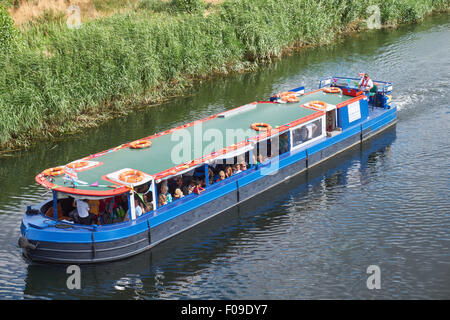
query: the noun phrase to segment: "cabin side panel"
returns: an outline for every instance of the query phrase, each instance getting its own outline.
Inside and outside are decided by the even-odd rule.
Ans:
[[[306,157],[301,158],[303,159],[298,160],[292,164],[286,161],[282,161],[278,162],[278,168],[277,168],[266,174],[264,174],[264,171],[259,171],[255,172],[256,179],[253,179],[252,183],[242,184],[240,179],[239,184],[239,200],[242,201],[246,200],[267,189],[268,189],[284,180],[301,172],[306,169]]]
[[[209,200],[201,197],[207,195],[205,194],[196,199],[197,201],[202,203],[192,209],[193,203],[191,203],[191,210],[188,209],[183,213],[154,227],[151,227],[152,243],[160,242],[201,222],[233,206],[237,204],[237,192],[235,190],[224,195],[220,194],[221,196],[211,201],[205,202]],[[221,190],[214,190],[213,192],[219,194]]]
[[[337,153],[341,152],[355,144],[360,143],[361,139],[360,132],[361,134],[361,126],[356,126],[352,128],[345,131],[334,137],[330,138],[307,149],[308,155],[308,167],[312,166],[323,160],[327,159]]]

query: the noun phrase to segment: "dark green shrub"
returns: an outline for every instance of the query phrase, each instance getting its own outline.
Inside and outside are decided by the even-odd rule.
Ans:
[[[172,5],[175,10],[180,12],[195,13],[200,11],[204,9],[205,7],[203,0],[172,0],[171,3]]]
[[[0,52],[3,52],[8,51],[12,44],[14,43],[16,35],[16,30],[15,30],[13,21],[6,8],[1,5],[0,6]]]

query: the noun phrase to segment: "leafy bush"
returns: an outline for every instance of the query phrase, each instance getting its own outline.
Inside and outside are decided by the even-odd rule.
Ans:
[[[0,52],[7,52],[15,40],[16,35],[16,31],[14,27],[13,21],[6,8],[1,5],[0,6]]]
[[[203,0],[172,0],[171,3],[175,10],[182,12],[193,13],[198,12],[204,9],[205,7]]]

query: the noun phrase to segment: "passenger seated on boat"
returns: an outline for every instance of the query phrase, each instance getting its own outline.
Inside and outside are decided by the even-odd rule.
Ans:
[[[113,223],[113,219],[111,215],[108,211],[104,210],[106,211],[101,211],[99,215],[99,221],[101,225],[104,225]]]
[[[222,169],[219,173],[219,178],[215,181],[218,182],[224,180],[225,180],[226,176],[225,177],[225,173]]]
[[[240,170],[243,171],[247,170],[247,164],[245,162],[241,162],[240,165]]]
[[[210,168],[208,168],[208,175],[209,181],[209,185],[212,185],[213,184],[215,180],[214,179],[214,173],[212,169]]]
[[[226,178],[228,178],[232,176],[233,175],[233,171],[231,166],[226,166],[225,171]]]
[[[165,180],[161,182],[158,189],[160,190],[160,193],[162,188],[164,186],[168,189],[166,190],[170,189],[168,187],[168,182],[169,181]]]
[[[236,174],[241,172],[240,168],[240,164],[235,164],[233,167],[233,174]]]
[[[191,194],[193,191],[196,185],[195,181],[193,180],[192,179],[189,183],[188,188],[188,194]]]
[[[181,175],[177,177],[175,181],[176,182],[175,189],[180,189],[183,193],[183,195],[185,195],[189,194],[188,186],[184,185],[182,176]]]
[[[113,223],[113,212],[115,203],[114,201],[114,197],[113,197],[102,200],[103,204],[101,202],[100,209],[100,220],[101,224],[109,224]],[[103,205],[104,207],[103,211],[102,209]]]
[[[158,204],[159,206],[163,206],[167,204],[167,199],[165,195],[163,194],[159,194],[158,199]]]
[[[149,212],[149,211],[153,210],[153,196],[152,192],[149,192],[143,195],[143,201],[145,212]]]
[[[135,211],[136,217],[137,217],[141,216],[144,212],[144,209],[140,202],[139,204],[138,198],[135,194],[134,201]],[[124,217],[123,221],[128,221],[129,219],[129,211],[128,209]]]
[[[197,183],[193,190],[194,193],[199,194],[204,191],[206,190],[202,187],[202,183],[201,181],[197,181]]]
[[[168,192],[168,188],[166,184],[165,186],[164,183],[161,187],[161,192],[159,193],[165,195],[167,203],[171,203],[172,201],[172,195]]]
[[[114,218],[114,222],[118,222],[122,221],[128,210],[128,197],[126,193],[122,193],[118,200],[114,200],[117,201],[118,201],[118,206],[114,212],[115,213]]]
[[[136,192],[135,195],[135,196],[138,200],[140,206],[143,208],[144,212],[148,212],[152,210],[153,206],[151,201],[148,200],[151,199],[152,199],[151,192],[149,197],[147,194],[141,194]]]
[[[75,208],[69,215],[75,222],[76,223],[80,224],[89,225],[91,224],[91,214],[89,212],[90,207],[86,200],[82,199],[75,199],[73,203],[73,205]]]
[[[174,200],[181,199],[183,196],[184,198],[184,195],[180,188],[179,188],[175,189],[175,191],[173,197]]]
[[[102,224],[108,224],[117,222],[122,221],[128,209],[128,200],[126,194],[122,194],[121,196],[117,196],[109,198],[105,200],[105,212],[102,214],[101,219]]]
[[[87,200],[88,203],[90,208],[89,210],[92,220],[91,222],[97,223],[99,215],[100,200]]]

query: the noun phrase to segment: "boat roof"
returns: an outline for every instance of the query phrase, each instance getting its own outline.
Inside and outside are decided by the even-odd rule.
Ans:
[[[255,102],[171,129],[138,140],[151,141],[151,147],[139,149],[129,148],[132,142],[123,144],[114,148],[91,155],[75,161],[82,161],[90,163],[86,167],[75,169],[77,180],[83,183],[73,184],[65,175],[53,176],[47,176],[44,171],[35,177],[38,183],[50,189],[78,196],[94,196],[103,197],[116,195],[129,191],[132,184],[122,183],[116,179],[118,174],[127,170],[138,170],[144,173],[148,181],[152,179],[159,180],[180,174],[206,162],[233,154],[240,149],[244,152],[254,143],[279,134],[294,126],[321,116],[326,113],[308,107],[308,103],[315,100],[323,101],[330,105],[346,105],[350,100],[361,99],[337,94],[325,93],[320,89],[299,96],[299,101],[292,103],[282,103],[265,101]],[[253,123],[266,123],[273,128],[269,131],[256,131],[250,128]],[[217,141],[217,137],[223,137],[224,141]],[[181,149],[191,151],[183,154]],[[230,135],[235,140],[230,140]]]

